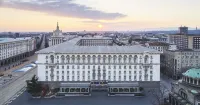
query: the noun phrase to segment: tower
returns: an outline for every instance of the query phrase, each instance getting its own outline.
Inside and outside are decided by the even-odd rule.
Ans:
[[[56,30],[59,30],[59,25],[57,21],[57,26]]]

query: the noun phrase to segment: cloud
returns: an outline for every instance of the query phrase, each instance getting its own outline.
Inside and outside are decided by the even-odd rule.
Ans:
[[[109,13],[102,11],[93,9],[93,8],[82,5],[81,5],[74,3],[73,4],[73,0],[3,0],[2,4],[1,7],[13,8],[18,9],[34,11],[37,11],[45,13],[52,15],[64,16],[68,17],[83,18],[97,20],[109,20],[119,18],[126,17],[126,15],[119,13]],[[2,0],[0,0],[1,2]]]

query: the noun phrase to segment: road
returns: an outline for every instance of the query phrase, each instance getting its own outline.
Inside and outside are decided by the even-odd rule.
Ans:
[[[170,78],[169,78],[165,75],[161,74],[160,80],[162,84],[166,87],[167,87],[168,90],[171,90],[171,83],[175,81],[174,80]]]

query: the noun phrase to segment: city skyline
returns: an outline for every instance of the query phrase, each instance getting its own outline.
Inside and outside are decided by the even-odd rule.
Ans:
[[[196,14],[200,8],[199,6],[200,2],[199,0],[193,0],[192,2],[188,0],[170,0],[166,1],[162,0],[153,0],[150,2],[146,2],[146,0],[125,0],[121,1],[111,0],[108,1],[104,0],[50,0],[0,0],[0,11],[1,15],[0,22],[0,32],[9,31],[26,32],[30,31],[35,32],[37,31],[46,32],[54,30],[56,26],[56,22],[60,22],[59,23],[61,30],[66,31],[84,31],[82,30],[92,31],[139,31],[147,29],[162,29],[170,27],[178,27],[182,25],[192,27],[196,27],[200,26],[200,20],[199,22],[200,15]]]

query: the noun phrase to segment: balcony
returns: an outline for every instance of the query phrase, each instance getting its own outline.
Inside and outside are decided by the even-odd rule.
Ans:
[[[54,74],[52,73],[49,75],[52,77],[54,77]]]

